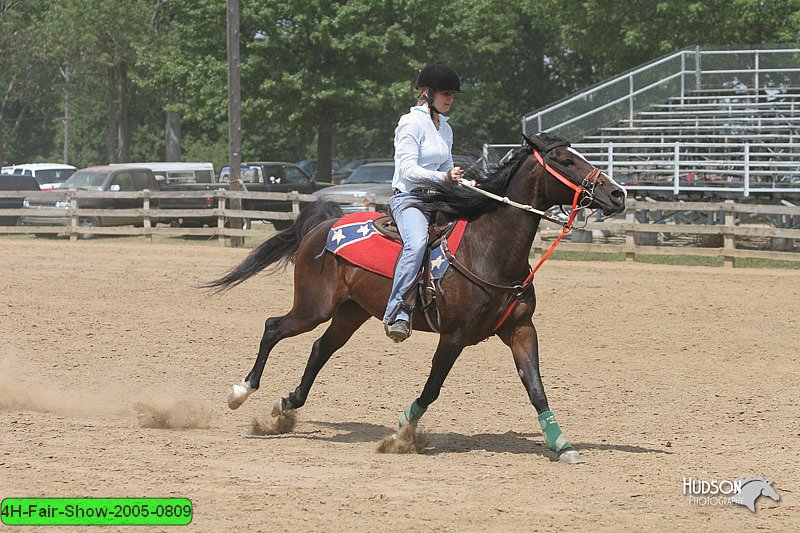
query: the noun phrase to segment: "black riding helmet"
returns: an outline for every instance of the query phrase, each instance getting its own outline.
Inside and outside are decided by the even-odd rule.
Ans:
[[[435,63],[427,66],[418,73],[414,88],[418,89],[422,87],[427,87],[434,91],[448,91],[461,92],[460,80],[458,74],[450,67],[441,63]]]
[[[418,90],[422,87],[428,87],[431,91],[424,97],[430,109],[431,119],[433,120],[434,114],[440,111],[433,106],[433,93],[436,92],[446,91],[461,92],[460,80],[458,74],[450,67],[441,63],[435,63],[425,67],[419,73],[415,82],[414,88]]]

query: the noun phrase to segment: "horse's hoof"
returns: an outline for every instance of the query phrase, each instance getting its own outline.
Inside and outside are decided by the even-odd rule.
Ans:
[[[559,454],[558,459],[561,462],[569,464],[580,464],[585,462],[584,460],[578,451],[574,449],[570,449],[564,451]]]
[[[271,415],[273,417],[277,417],[286,411],[284,407],[286,401],[283,397],[273,404]]]
[[[234,384],[229,394],[227,400],[228,405],[231,410],[236,410],[242,405],[254,390],[247,381],[244,381],[240,384]]]

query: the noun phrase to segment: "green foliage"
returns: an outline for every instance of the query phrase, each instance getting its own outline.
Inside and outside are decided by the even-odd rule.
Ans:
[[[800,43],[800,0],[587,0],[580,2],[567,2],[552,0],[544,0],[537,3],[535,8],[541,16],[550,15],[550,19],[560,28],[560,40],[568,47],[592,61],[600,78],[604,78],[688,46],[753,45],[784,43],[795,46]]]
[[[193,161],[212,162],[218,174],[222,167],[228,165],[228,145],[227,136],[220,135],[216,136],[216,140],[212,140],[205,136],[195,137],[191,135],[184,137],[183,144],[184,159],[187,161]]]
[[[411,87],[417,70],[434,60],[448,63],[462,75],[464,90],[457,98],[451,116],[457,153],[476,154],[483,143],[517,141],[522,115],[606,77],[687,46],[777,43],[800,45],[800,0],[605,0],[514,2],[499,0],[448,1],[442,0],[241,0],[242,158],[296,160],[314,156],[330,140],[334,157],[392,156],[392,134],[398,118],[416,101]],[[62,159],[64,97],[69,94],[70,162],[79,166],[108,162],[124,130],[130,138],[132,160],[164,159],[166,111],[178,113],[182,121],[184,159],[212,160],[219,169],[227,159],[227,87],[226,2],[219,0],[51,0],[0,2],[0,162]]]
[[[60,97],[49,89],[56,80],[56,72],[48,68],[42,37],[39,29],[47,7],[44,2],[0,2],[0,164],[23,162],[26,157],[40,158],[47,152],[55,131],[55,116],[52,112]]]

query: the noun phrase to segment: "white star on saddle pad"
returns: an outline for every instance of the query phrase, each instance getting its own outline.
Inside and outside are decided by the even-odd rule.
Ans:
[[[340,228],[336,228],[333,235],[330,240],[336,241],[337,245],[341,242],[340,241],[345,239],[345,236],[343,232]]]
[[[359,227],[359,228],[356,233],[360,233],[362,236],[366,236],[371,231],[370,224],[363,224],[365,225]]]
[[[438,256],[438,257],[430,262],[431,266],[435,269],[437,269],[441,267],[445,260],[444,256]]]

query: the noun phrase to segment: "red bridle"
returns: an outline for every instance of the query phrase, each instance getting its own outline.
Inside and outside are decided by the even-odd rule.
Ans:
[[[520,286],[522,289],[515,293],[494,329],[495,332],[500,328],[513,311],[518,303],[521,296],[527,286],[532,283],[535,274],[543,264],[551,255],[566,234],[572,230],[573,223],[579,211],[577,208],[580,197],[585,190],[584,186],[576,183],[572,180],[566,177],[556,168],[544,161],[542,154],[533,146],[532,151],[538,163],[543,166],[546,172],[574,191],[571,213],[560,234],[541,258]],[[593,168],[581,181],[582,184],[592,184],[597,178],[602,171],[598,168]]]

